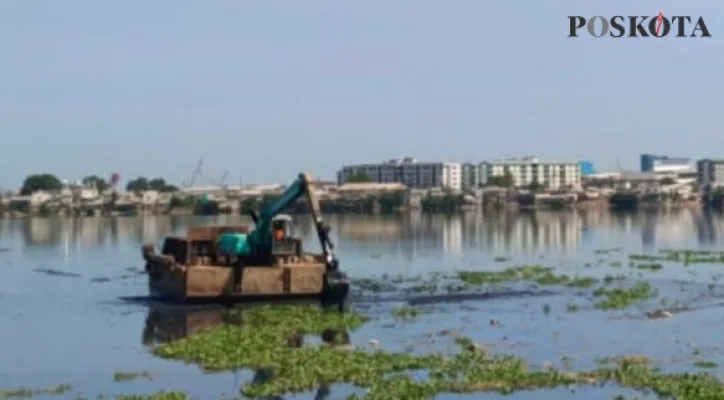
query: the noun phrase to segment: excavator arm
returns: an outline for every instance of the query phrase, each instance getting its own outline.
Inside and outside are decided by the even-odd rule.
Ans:
[[[272,219],[287,207],[295,202],[302,196],[306,196],[320,243],[328,268],[334,269],[338,269],[338,261],[333,251],[334,246],[329,237],[329,227],[322,219],[319,203],[311,185],[311,178],[306,173],[301,173],[299,176],[276,201],[264,207],[260,214],[250,213],[255,223],[256,227],[251,233],[249,238],[253,251],[258,255],[270,254],[272,245],[271,224]]]

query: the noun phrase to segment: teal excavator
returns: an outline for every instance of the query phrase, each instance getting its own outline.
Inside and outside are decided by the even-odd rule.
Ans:
[[[339,262],[334,252],[334,245],[329,237],[330,227],[323,221],[318,200],[313,190],[311,177],[304,173],[300,173],[298,177],[277,200],[265,206],[259,214],[254,210],[245,210],[255,224],[254,229],[248,233],[229,232],[220,235],[217,241],[219,252],[223,255],[235,256],[240,267],[249,266],[268,266],[274,264],[275,256],[275,248],[280,244],[280,240],[273,235],[273,225],[282,225],[290,221],[276,218],[284,209],[293,204],[301,197],[306,197],[326,266],[326,272],[324,280],[325,290],[322,300],[324,305],[338,304],[342,307],[339,297],[346,298],[349,285],[346,276],[339,268]],[[274,226],[275,229],[288,229],[288,227]]]

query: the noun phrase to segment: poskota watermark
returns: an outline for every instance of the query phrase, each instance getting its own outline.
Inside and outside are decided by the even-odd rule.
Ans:
[[[577,16],[568,16],[569,22],[569,32],[568,37],[577,38],[581,32],[597,38],[607,36],[615,38],[653,37],[658,38],[667,37],[688,38],[711,37],[710,31],[703,17],[681,16],[682,15],[666,16],[660,11],[657,16],[624,16],[618,15],[610,17],[596,16],[589,17]]]

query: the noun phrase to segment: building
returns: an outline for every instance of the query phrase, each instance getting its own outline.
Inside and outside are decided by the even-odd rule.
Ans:
[[[457,190],[462,190],[462,165],[458,163],[438,162],[418,162],[415,158],[407,157],[400,159],[394,159],[383,163],[373,164],[364,164],[343,166],[338,173],[338,184],[342,185],[351,181],[355,181],[360,177],[379,183],[401,183],[410,188],[423,189],[442,187]]]
[[[704,159],[698,161],[696,165],[697,175],[697,182],[700,186],[707,187],[724,186],[724,160]]]
[[[673,173],[677,174],[684,173],[693,173],[695,169],[691,159],[683,157],[674,157],[662,155],[644,154],[640,154],[640,168],[641,172],[664,173]]]
[[[592,175],[596,173],[595,168],[593,163],[589,161],[580,161],[580,165],[581,175],[584,176],[588,176]]]
[[[484,162],[478,165],[478,172],[481,184],[487,184],[494,177],[503,177],[509,175],[512,179],[513,186],[518,187],[525,187],[530,185],[535,182],[547,188],[555,189],[580,186],[581,182],[581,166],[579,162],[554,161],[549,161],[541,160],[535,157],[526,157],[522,158],[517,158]]]
[[[461,184],[464,189],[473,189],[478,187],[481,180],[481,168],[476,164],[470,162],[462,163],[462,180]]]

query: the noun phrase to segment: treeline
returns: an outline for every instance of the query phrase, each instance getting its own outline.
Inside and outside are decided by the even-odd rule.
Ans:
[[[61,190],[64,186],[63,182],[54,174],[46,173],[28,175],[24,180],[20,191],[20,195],[30,195],[39,191],[47,191],[51,192]],[[162,192],[173,192],[178,191],[177,187],[168,183],[162,178],[154,178],[138,177],[128,181],[124,190],[137,193],[150,190],[154,190]],[[81,181],[84,187],[93,187],[102,192],[112,187],[116,183],[96,175],[85,176]]]
[[[320,207],[323,213],[393,213],[405,207],[405,194],[402,192],[391,192],[352,198],[320,199]],[[260,211],[266,206],[279,200],[280,195],[266,195],[259,198],[250,198],[243,200],[239,206],[243,213],[247,210],[255,210]],[[308,205],[306,199],[303,198],[288,207],[284,212],[291,213],[304,213],[308,212]]]
[[[166,210],[157,210],[161,213],[168,211],[208,215],[240,211],[244,212],[250,209],[260,211],[265,206],[278,200],[281,195],[266,195],[261,197],[242,199],[238,205],[229,200],[221,202],[203,196],[191,196],[179,194],[172,196]],[[320,199],[320,205],[324,213],[379,213],[383,214],[396,212],[406,207],[406,194],[402,192],[388,192],[361,196],[339,197],[332,199]],[[461,210],[464,200],[462,195],[447,193],[435,196],[429,194],[423,197],[419,205],[424,212],[455,212]],[[30,195],[39,191],[55,192],[62,189],[65,185],[57,176],[48,173],[28,175],[23,182],[20,192],[21,195]],[[167,193],[173,193],[179,190],[176,186],[169,184],[162,178],[136,177],[125,184],[125,191],[140,193],[151,190]],[[108,180],[98,175],[89,175],[81,180],[83,186],[95,188],[102,192],[114,188],[117,183],[113,177]],[[303,198],[286,208],[285,213],[304,213],[308,211],[307,200]],[[113,191],[106,207],[110,211],[115,210],[117,195]],[[132,206],[128,204],[129,209],[120,210],[131,214],[137,212]],[[353,181],[369,181],[367,177],[355,176]]]
[[[351,198],[320,199],[320,207],[322,212],[326,214],[389,214],[399,212],[407,207],[405,192],[392,192]],[[446,194],[441,196],[425,196],[421,201],[420,206],[423,212],[460,212],[465,203],[462,195],[452,194]],[[181,199],[174,197],[170,207],[190,209],[194,214],[205,215],[211,215],[230,212],[232,210],[222,208],[222,204],[214,200],[199,198],[190,198]],[[238,209],[242,214],[252,210],[259,212],[267,206],[276,202],[280,199],[281,195],[265,195],[260,197],[248,198],[241,200]],[[291,214],[303,214],[309,211],[308,203],[305,198],[302,198],[285,208],[284,212]]]
[[[323,213],[335,214],[340,213],[374,213],[387,214],[397,212],[407,207],[405,192],[392,192],[353,198],[320,199],[320,207]],[[439,196],[433,196],[429,194],[421,199],[420,207],[423,212],[460,212],[465,202],[462,194],[446,194]],[[266,205],[271,204],[278,200],[280,196],[268,195],[261,198],[250,198],[242,201],[241,207],[242,213],[246,210],[262,210]],[[308,213],[308,205],[304,198],[286,208],[285,213]]]
[[[440,213],[438,212],[450,213],[460,211],[465,203],[463,195],[447,193],[440,196],[433,196],[429,194],[421,199],[421,205],[422,212],[431,212]]]

